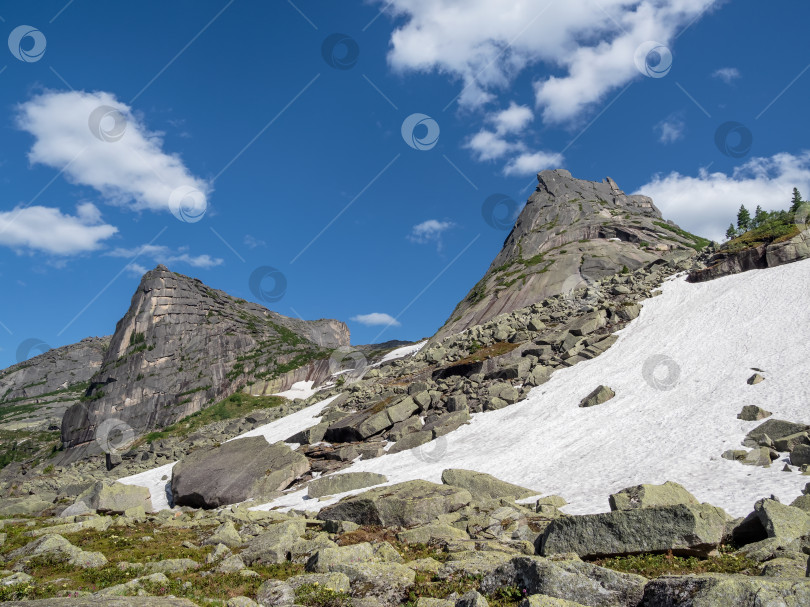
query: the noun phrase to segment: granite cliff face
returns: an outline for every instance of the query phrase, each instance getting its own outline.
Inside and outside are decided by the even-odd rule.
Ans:
[[[680,230],[674,223],[664,221],[650,197],[625,194],[611,178],[596,182],[573,178],[568,171],[559,169],[538,173],[538,188],[529,198],[501,250],[482,279],[457,306],[436,337],[440,338],[486,322],[498,315],[510,312],[552,296],[589,286],[596,280],[622,272],[635,270],[657,259],[682,259],[693,254],[709,242]]]
[[[10,430],[46,430],[59,425],[66,409],[77,402],[87,388],[89,380],[100,369],[105,350],[109,345],[110,337],[84,339],[78,343],[54,349],[0,371],[0,428]]]
[[[280,391],[311,373],[318,373],[332,349],[349,345],[349,331],[344,323],[332,320],[304,321],[285,317],[256,304],[236,299],[221,291],[211,289],[198,280],[174,273],[162,265],[144,275],[126,314],[118,323],[107,350],[82,400],[65,413],[61,428],[65,448],[92,443],[111,423],[128,425],[136,435],[171,424],[259,380],[272,381]]]

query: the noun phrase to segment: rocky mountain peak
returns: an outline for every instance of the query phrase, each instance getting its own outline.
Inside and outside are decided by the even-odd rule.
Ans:
[[[143,275],[126,314],[118,323],[100,366],[82,400],[67,411],[62,422],[62,440],[67,448],[92,442],[108,420],[122,422],[136,434],[163,427],[216,402],[258,380],[270,381],[277,390],[286,389],[294,381],[307,378],[292,373],[311,365],[323,365],[333,348],[349,345],[349,331],[344,323],[333,320],[305,321],[286,317],[261,306],[210,288],[197,279],[172,272],[162,264]]]
[[[684,231],[671,222],[664,221],[660,212],[648,196],[625,194],[610,176],[601,182],[575,179],[567,169],[545,170],[537,175],[538,185],[518,217],[501,250],[482,279],[456,307],[450,318],[436,336],[441,338],[552,296],[588,286],[597,280],[624,271],[632,271],[655,260],[677,258],[692,255],[709,242]]]

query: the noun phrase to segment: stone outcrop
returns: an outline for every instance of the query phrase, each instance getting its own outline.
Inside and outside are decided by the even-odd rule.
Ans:
[[[336,504],[322,509],[318,515],[321,520],[331,520],[350,521],[361,525],[408,526],[431,523],[440,515],[455,512],[472,502],[472,495],[464,489],[417,480],[370,490],[355,496],[345,498]]]
[[[554,520],[546,529],[540,545],[540,553],[546,556],[572,552],[584,558],[598,558],[641,553],[665,553],[671,550],[673,554],[704,557],[714,552],[722,542],[728,517],[722,510],[710,505],[695,505],[680,504],[672,506],[664,506],[615,511],[607,513],[565,517]]]
[[[110,337],[85,339],[75,344],[52,349],[0,371],[0,411],[6,406],[15,405],[21,413],[2,416],[4,421],[0,428],[11,430],[28,429],[36,430],[58,429],[64,412],[82,397],[92,376],[100,369],[105,352],[110,342]],[[20,351],[20,355],[33,354],[47,346],[35,340],[31,343],[33,350],[29,353]],[[25,342],[21,346],[25,350]]]
[[[251,437],[230,441],[220,446],[197,449],[172,468],[171,490],[176,504],[204,508],[212,508],[244,501],[251,498],[269,500],[309,469],[309,462],[305,457],[293,451],[283,443],[270,444],[262,437]]]
[[[691,282],[703,282],[724,276],[756,269],[764,269],[810,258],[810,231],[802,224],[797,227],[798,234],[784,240],[779,239],[738,251],[730,251],[724,247],[715,253],[707,262],[705,268],[692,271],[687,278]]]
[[[204,285],[201,281],[171,272],[163,265],[144,275],[126,314],[118,323],[102,362],[81,402],[68,409],[62,421],[62,439],[66,448],[82,445],[104,447],[107,432],[114,427],[129,429],[136,435],[164,427],[225,397],[260,379],[272,380],[311,361],[328,357],[329,348],[349,345],[349,333],[344,323],[329,320],[303,321],[282,316],[259,305],[234,298]],[[293,383],[293,376],[274,386],[283,390]]]
[[[439,339],[552,296],[590,285],[595,281],[620,272],[625,268],[632,271],[659,259],[680,259],[692,255],[709,242],[683,232],[674,224],[664,221],[650,197],[635,195],[626,195],[611,178],[598,182],[574,179],[567,170],[546,170],[538,174],[538,186],[521,212],[501,251],[492,263],[486,274],[457,306],[437,335]]]

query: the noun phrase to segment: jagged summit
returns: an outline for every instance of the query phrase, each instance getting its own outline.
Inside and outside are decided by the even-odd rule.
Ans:
[[[344,323],[333,320],[305,321],[286,317],[257,304],[234,298],[222,291],[209,288],[199,280],[172,272],[162,264],[143,276],[125,316],[119,321],[100,366],[82,400],[67,411],[62,422],[62,440],[67,448],[93,441],[103,421],[112,419],[122,421],[138,433],[166,426],[219,400],[257,380],[271,381],[281,391],[302,377],[293,375],[294,371],[315,363],[323,363],[331,348],[349,345],[349,330]]]
[[[486,274],[457,306],[436,337],[449,335],[552,296],[586,286],[601,278],[621,272],[625,267],[631,271],[657,259],[692,255],[708,242],[683,231],[674,224],[664,220],[650,197],[625,194],[610,176],[601,182],[575,179],[567,169],[545,170],[537,175],[538,186],[530,197]]]

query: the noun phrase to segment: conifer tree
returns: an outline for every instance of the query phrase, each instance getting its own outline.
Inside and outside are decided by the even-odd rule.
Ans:
[[[791,212],[796,212],[803,202],[799,191],[795,186],[793,189]]]
[[[743,232],[749,231],[750,226],[750,222],[751,220],[749,212],[744,205],[741,205],[737,215],[737,228]]]
[[[730,240],[736,237],[736,232],[735,228],[733,224],[730,224],[728,229],[727,230],[726,234],[726,238]]]
[[[763,210],[760,205],[757,205],[754,216],[751,228],[756,228],[764,225],[768,218],[768,213]]]

